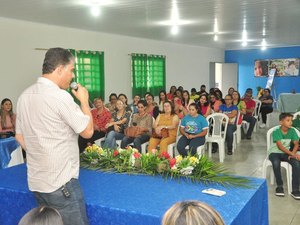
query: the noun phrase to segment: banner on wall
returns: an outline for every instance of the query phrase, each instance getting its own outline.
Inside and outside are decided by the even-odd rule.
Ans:
[[[270,75],[270,70],[275,70],[274,76],[298,76],[299,74],[299,58],[290,58],[286,59],[273,59],[255,60],[254,69],[254,76],[257,77],[265,77]]]
[[[277,69],[271,69],[269,72],[269,74],[266,86],[265,88],[271,89],[273,83],[274,77],[276,70]]]

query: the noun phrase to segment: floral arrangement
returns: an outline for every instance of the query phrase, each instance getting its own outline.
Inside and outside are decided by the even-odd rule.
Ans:
[[[157,150],[153,150],[152,153],[143,154],[139,153],[137,149],[128,146],[126,149],[103,149],[95,144],[87,147],[83,153],[81,153],[81,167],[109,172],[122,173],[137,174],[160,175],[168,179],[176,179],[181,180],[181,178],[188,179],[193,182],[214,183],[218,183],[225,186],[239,186],[248,188],[251,187],[250,182],[247,178],[234,176],[228,174],[223,166],[210,160],[205,156],[188,156],[184,158],[179,155],[173,158],[166,152],[159,154]]]

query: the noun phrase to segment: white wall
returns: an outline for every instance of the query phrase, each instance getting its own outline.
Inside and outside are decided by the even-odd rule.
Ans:
[[[134,53],[144,53],[151,54],[166,55],[166,77],[167,93],[171,85],[182,86],[189,90],[193,87],[199,89],[201,84],[209,85],[209,62],[224,62],[224,53],[223,49],[206,48],[162,42],[152,40],[128,37],[88,31],[48,25],[8,19],[4,18],[0,18],[0,28],[1,32],[0,39],[0,58],[1,74],[0,99],[6,97],[10,98],[16,104],[17,99],[21,92],[28,86],[35,82],[36,78],[40,76],[45,51],[35,50],[35,48],[41,48],[60,47],[84,50],[97,50],[104,51],[105,57],[105,94],[106,100],[111,92],[124,93],[131,97],[130,56],[127,54]]]

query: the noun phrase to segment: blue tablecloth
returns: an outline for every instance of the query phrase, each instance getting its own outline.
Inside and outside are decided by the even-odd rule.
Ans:
[[[158,176],[154,177],[141,175],[109,174],[83,169],[80,170],[80,182],[82,186],[86,200],[88,215],[91,225],[123,225],[127,224],[134,225],[160,225],[163,214],[173,204],[178,201],[193,199],[203,201],[214,207],[221,214],[227,225],[268,225],[268,198],[266,181],[262,179],[252,179],[256,187],[252,189],[234,188],[227,188],[217,185],[211,185],[210,187],[221,189],[227,192],[226,196],[220,197],[208,195],[200,192],[208,187],[202,184],[195,184],[184,181],[179,182],[171,180],[165,180]],[[0,225],[16,225],[17,223],[24,214],[36,205],[33,194],[28,191],[26,179],[26,167],[24,164],[0,171]]]
[[[281,93],[278,98],[278,108],[279,112],[286,112],[293,113],[297,111],[297,110],[300,106],[300,94],[298,93],[294,94],[290,93]]]
[[[6,168],[9,163],[11,159],[11,153],[19,147],[19,145],[15,138],[13,137],[8,138],[0,139],[0,168]]]

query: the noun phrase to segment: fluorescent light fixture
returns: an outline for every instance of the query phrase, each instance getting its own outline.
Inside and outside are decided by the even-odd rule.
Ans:
[[[242,44],[243,47],[247,46],[247,41],[243,41]]]
[[[171,34],[176,35],[177,35],[179,31],[179,27],[175,25],[173,26],[172,26],[171,30]]]
[[[214,37],[214,41],[218,41],[218,35],[215,34]]]
[[[218,23],[217,18],[215,18],[214,23],[214,33],[218,33],[219,31],[218,27]]]
[[[91,14],[95,17],[98,17],[100,14],[100,10],[99,6],[95,5],[91,7],[91,12],[90,10]]]
[[[261,50],[266,50],[267,43],[266,42],[266,41],[264,37],[261,43]]]

